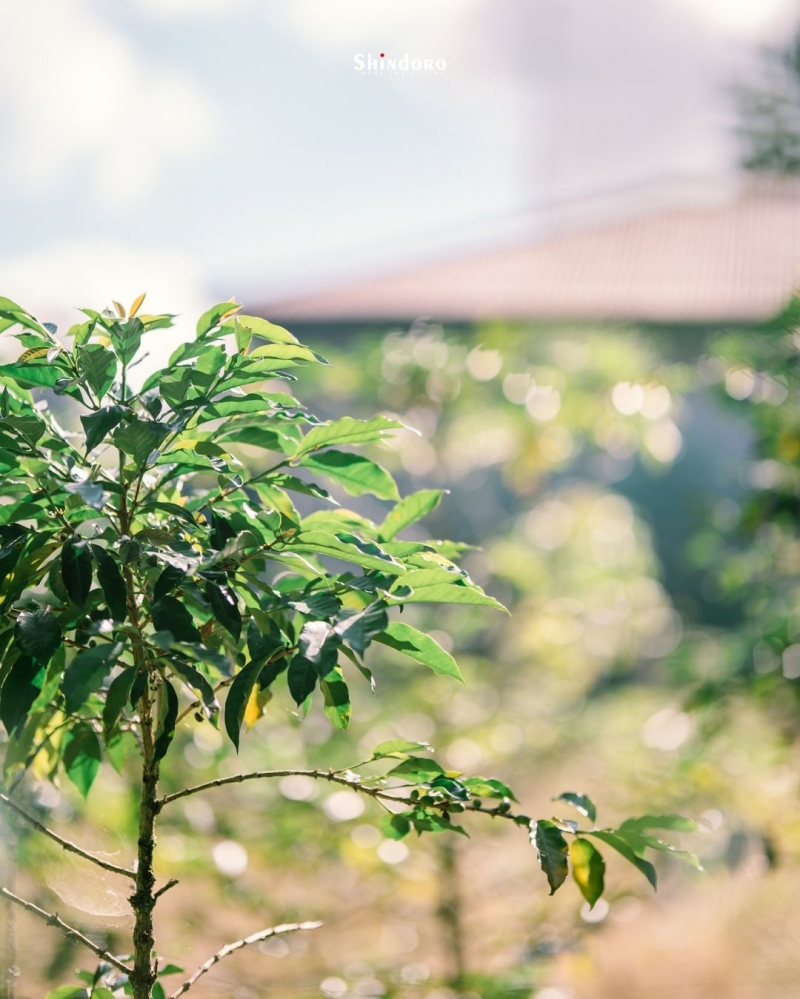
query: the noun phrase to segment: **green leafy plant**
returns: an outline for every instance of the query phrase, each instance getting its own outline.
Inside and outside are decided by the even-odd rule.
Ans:
[[[143,337],[171,325],[170,315],[139,315],[143,295],[128,310],[84,311],[86,320],[68,330],[65,347],[54,330],[7,299],[0,299],[0,331],[13,329],[24,350],[16,361],[0,366],[0,468],[4,479],[0,526],[0,718],[8,736],[1,805],[19,820],[78,856],[130,881],[134,927],[129,955],[110,954],[74,927],[3,887],[2,895],[85,945],[101,960],[94,972],[81,972],[82,985],[59,988],[49,998],[166,997],[162,978],[182,970],[160,961],[155,946],[152,911],[174,880],[157,887],[153,864],[158,816],[175,801],[228,783],[300,775],[344,786],[384,806],[383,832],[390,839],[423,832],[466,832],[459,823],[471,812],[509,820],[530,833],[552,893],[564,883],[569,869],[590,906],[603,894],[605,864],[594,842],[611,846],[655,884],[655,869],[643,856],[648,848],[697,862],[654,836],[653,829],[690,830],[693,824],[674,816],[643,817],[613,829],[596,828],[594,804],[582,794],[562,795],[593,827],[555,818],[536,821],[514,811],[515,795],[501,780],[448,771],[432,757],[428,744],[396,740],[378,745],[370,758],[345,769],[263,770],[226,776],[164,795],[158,783],[179,725],[222,725],[236,751],[243,731],[260,718],[276,684],[286,684],[300,714],[308,712],[315,695],[335,728],[350,723],[350,677],[374,683],[363,656],[373,643],[394,649],[438,673],[461,680],[456,660],[432,638],[396,618],[404,606],[419,602],[503,609],[455,564],[462,546],[447,541],[409,542],[398,537],[440,502],[441,492],[426,490],[400,499],[393,479],[379,463],[348,448],[379,443],[402,425],[384,416],[321,422],[290,395],[273,389],[274,379],[292,380],[297,367],[327,362],[286,330],[222,302],[199,318],[196,338],[178,347],[167,365],[133,389],[130,374],[139,359]],[[139,795],[137,858],[130,866],[111,864],[66,839],[37,819],[15,796],[29,773],[56,782],[64,774],[83,796],[88,795],[104,758],[126,776],[135,762]],[[339,484],[352,495],[371,494],[392,504],[380,525],[337,505],[315,475]],[[318,922],[273,926],[223,947],[171,994],[176,999],[224,957],[275,934],[313,929]],[[72,401],[83,430],[74,434],[61,428],[53,411]],[[250,472],[237,455],[242,444],[265,452],[267,466]],[[301,515],[291,496],[321,507]]]

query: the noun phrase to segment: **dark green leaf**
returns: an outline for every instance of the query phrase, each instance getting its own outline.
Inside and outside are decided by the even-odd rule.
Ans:
[[[206,595],[209,600],[214,617],[232,636],[237,643],[242,629],[242,621],[240,612],[236,601],[229,591],[211,583],[207,583],[205,589]]]
[[[98,737],[90,725],[85,723],[79,723],[66,731],[63,743],[63,764],[68,777],[85,799],[99,771],[101,762],[101,747]]]
[[[127,614],[127,598],[125,581],[119,568],[113,556],[105,549],[97,545],[92,545],[91,550],[97,564],[97,577],[105,598],[109,610],[113,619],[118,622],[124,621]]]
[[[611,830],[598,830],[587,834],[608,844],[618,852],[644,875],[655,890],[657,886],[657,874],[653,865],[636,854],[631,846],[621,837]]]
[[[10,738],[22,730],[30,710],[39,695],[45,679],[45,671],[28,656],[24,655],[19,657],[14,663],[6,676],[0,691],[0,718]]]
[[[79,651],[66,668],[62,682],[62,689],[65,699],[66,712],[75,713],[85,702],[91,693],[98,691],[111,671],[123,649],[123,643],[108,644],[104,643],[95,647]]]
[[[347,728],[350,720],[351,706],[348,688],[341,671],[338,667],[334,667],[320,682],[320,687],[324,700],[324,711],[335,727],[341,729]]]
[[[153,597],[157,601],[168,594],[179,585],[186,578],[186,574],[183,570],[176,566],[168,565],[162,572],[156,581],[153,592]]]
[[[287,679],[290,692],[297,705],[301,705],[314,690],[317,682],[318,677],[317,666],[303,655],[295,655],[289,664]]]
[[[463,683],[463,678],[454,658],[447,652],[431,637],[404,623],[398,622],[390,622],[383,633],[375,636],[376,641],[386,645],[408,656],[415,661],[429,667],[437,674],[451,676]]]
[[[22,612],[18,617],[15,628],[15,639],[22,652],[45,664],[59,647],[62,640],[62,632],[57,620],[48,608],[40,608],[32,612]]]
[[[175,729],[179,708],[179,702],[177,694],[171,683],[166,679],[162,677],[162,691],[161,706],[154,747],[154,756],[156,760],[160,760],[166,755],[175,733]]]
[[[53,387],[59,379],[64,376],[64,371],[59,366],[39,363],[12,363],[10,364],[0,365],[0,380],[9,379],[24,388]]]
[[[173,656],[169,661],[173,671],[198,694],[209,718],[214,719],[219,711],[219,704],[213,689],[209,681],[198,669],[181,659]]]
[[[86,449],[87,453],[92,450],[101,443],[109,432],[119,425],[127,411],[124,407],[117,405],[103,407],[88,416],[81,416],[81,421],[83,425],[86,438]]]
[[[104,731],[107,736],[115,726],[129,698],[137,672],[136,667],[132,666],[123,670],[111,683],[108,688],[102,714]]]
[[[189,611],[179,600],[166,594],[151,605],[151,613],[154,627],[158,631],[167,631],[171,632],[175,640],[181,642],[201,642],[202,639]]]
[[[554,823],[548,820],[540,820],[535,823],[531,838],[538,852],[540,864],[548,880],[551,896],[562,885],[568,874],[568,865],[567,861],[568,845],[562,833]]]
[[[241,729],[247,704],[253,689],[265,664],[263,660],[250,660],[237,675],[230,688],[226,700],[224,714],[225,729],[238,753]]]
[[[167,432],[167,426],[151,421],[135,419],[116,430],[113,436],[114,445],[126,454],[132,457],[135,465],[140,466],[144,464],[152,452],[157,449]]]
[[[603,893],[604,887],[605,863],[602,856],[588,840],[581,838],[575,838],[571,843],[569,849],[569,856],[572,867],[573,878],[591,909]]]
[[[573,807],[581,814],[587,817],[592,822],[596,822],[596,809],[594,804],[590,798],[583,794],[571,792],[565,792],[552,800],[568,803]]]
[[[61,575],[67,593],[72,601],[80,607],[84,606],[92,585],[92,559],[88,544],[85,540],[80,540],[73,537],[64,544],[61,554]]]
[[[99,344],[88,344],[77,348],[77,363],[79,369],[99,401],[103,398],[113,383],[117,369],[117,360],[113,352]],[[87,443],[87,450],[91,449]]]
[[[359,611],[345,608],[338,615],[334,630],[338,636],[349,643],[353,650],[362,656],[373,638],[379,635],[387,626],[387,615],[385,603],[378,601]]]

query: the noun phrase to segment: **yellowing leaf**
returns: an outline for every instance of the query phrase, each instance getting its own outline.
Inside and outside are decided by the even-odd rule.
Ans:
[[[125,310],[123,306],[119,302],[112,300],[112,303],[120,318],[125,318]]]
[[[249,731],[265,714],[264,708],[271,699],[272,695],[270,689],[259,690],[257,683],[252,689],[246,705],[243,717],[244,724]]]
[[[143,303],[146,297],[146,292],[138,296],[134,301],[130,307],[129,312],[129,317],[132,318],[137,315],[139,309]]]

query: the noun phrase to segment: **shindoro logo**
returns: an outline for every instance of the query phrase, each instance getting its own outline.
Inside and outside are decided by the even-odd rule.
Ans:
[[[404,74],[425,75],[441,75],[447,68],[446,59],[414,58],[407,51],[401,58],[388,57],[382,52],[377,56],[370,53],[357,53],[354,57],[354,69],[360,75],[381,75],[385,74],[394,75]]]

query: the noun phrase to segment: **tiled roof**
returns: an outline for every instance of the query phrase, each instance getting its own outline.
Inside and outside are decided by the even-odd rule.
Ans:
[[[469,320],[493,318],[531,318],[577,320],[633,320],[660,322],[735,321],[766,317],[779,309],[800,284],[800,178],[752,182],[741,187],[735,197],[723,204],[667,208],[643,213],[621,221],[566,231],[507,248],[375,278],[327,292],[263,304],[262,313],[280,321],[404,320],[426,315],[442,320]]]

